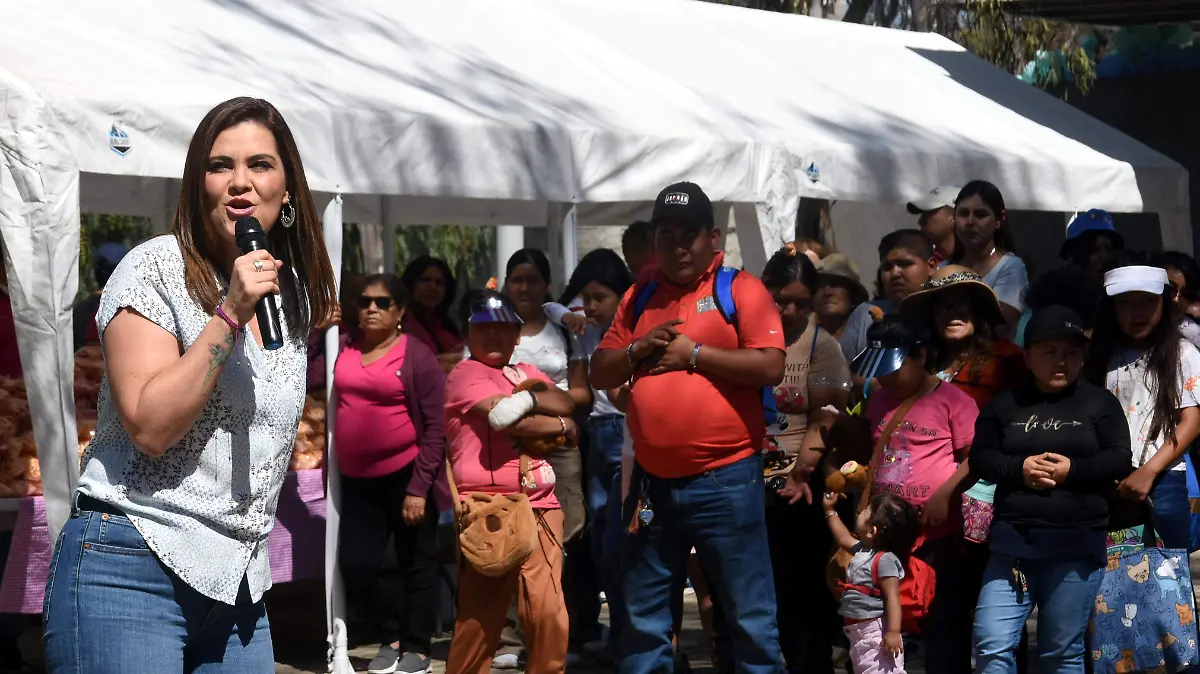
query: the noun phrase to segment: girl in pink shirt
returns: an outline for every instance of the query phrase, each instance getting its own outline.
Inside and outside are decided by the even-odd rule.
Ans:
[[[423,674],[429,667],[430,643],[437,628],[433,607],[437,601],[436,527],[438,510],[450,507],[448,488],[444,475],[445,440],[443,418],[444,375],[432,350],[398,331],[406,299],[403,285],[395,275],[381,274],[367,278],[361,294],[354,298],[359,328],[356,337],[342,351],[334,367],[334,443],[343,485],[340,561],[350,605],[382,632],[392,620],[400,627],[383,645],[367,671]],[[403,582],[402,600],[393,604],[379,582],[387,539],[393,538]]]
[[[539,546],[521,566],[498,578],[480,574],[468,563],[460,561],[456,625],[446,668],[448,674],[487,674],[504,627],[507,610],[515,594],[528,652],[527,674],[564,672],[568,638],[568,617],[561,584],[563,515],[554,493],[554,471],[543,457],[532,456],[531,486],[523,488],[514,438],[567,436],[567,446],[578,447],[578,428],[570,417],[574,406],[569,395],[552,385],[545,375],[531,365],[508,366],[519,339],[521,322],[511,301],[492,290],[470,292],[464,301],[470,358],[458,363],[447,378],[445,412],[450,464],[459,492],[518,493],[525,489],[539,522]],[[518,383],[527,378],[541,379],[549,385],[542,390],[514,392]]]
[[[954,385],[944,383],[930,372],[928,361],[933,338],[926,326],[908,317],[888,316],[867,328],[867,349],[852,362],[851,371],[866,380],[877,379],[879,388],[870,394],[865,414],[874,429],[875,441],[906,398],[917,398],[883,448],[872,487],[875,493],[893,493],[914,506],[921,515],[922,536],[912,555],[931,565],[936,574],[935,598],[921,627],[926,646],[926,668],[929,674],[958,674],[971,670],[971,617],[980,587],[978,574],[968,574],[960,511],[956,506],[968,471],[967,459],[979,410],[972,398]]]

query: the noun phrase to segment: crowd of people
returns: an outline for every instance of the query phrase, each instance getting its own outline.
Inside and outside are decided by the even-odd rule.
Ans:
[[[1154,528],[1168,548],[1193,547],[1184,455],[1198,433],[1196,328],[1190,290],[1196,264],[1180,252],[1149,259],[1128,250],[1104,211],[1082,213],[1070,226],[1061,265],[1029,281],[998,187],[976,180],[961,187],[943,186],[912,205],[919,227],[891,232],[880,242],[876,293],[868,293],[853,262],[812,242],[792,243],[771,256],[760,278],[725,266],[709,200],[698,186],[683,182],[662,190],[650,221],[633,223],[624,233],[622,254],[603,248],[586,254],[556,302],[549,298],[550,264],[539,250],[521,250],[508,261],[504,282],[462,298],[461,329],[447,313],[445,293],[424,293],[413,282],[432,270],[444,288],[449,272],[428,258],[413,262],[402,283],[373,281],[360,297],[358,322],[372,321],[376,290],[395,311],[384,320],[448,367],[444,403],[449,471],[459,490],[527,495],[538,535],[533,553],[497,577],[461,561],[457,619],[448,672],[485,672],[491,666],[555,672],[583,658],[616,663],[624,673],[687,668],[676,647],[685,582],[694,588],[718,671],[832,672],[843,643],[856,672],[904,671],[898,580],[919,565],[935,581],[918,629],[928,672],[1015,672],[1036,660],[1040,671],[1084,672],[1086,629],[1122,503],[1150,503]],[[423,671],[428,664],[428,629],[385,646],[370,671]],[[830,490],[831,456],[857,454],[871,474],[856,508]],[[392,531],[409,526],[398,505],[431,490],[424,481],[392,498]],[[847,552],[846,574],[830,586],[825,549]],[[422,570],[403,563],[408,583],[426,589],[434,565],[428,553]],[[1036,653],[1027,653],[1025,623],[1035,605],[1040,619]],[[410,595],[399,624],[430,621]],[[387,414],[410,417],[413,403],[389,396]],[[343,566],[366,559],[348,531]],[[337,436],[338,456],[361,453],[361,442]],[[357,420],[352,402],[342,399],[335,414]],[[527,449],[533,437],[553,439],[541,454]],[[601,595],[609,606],[609,628],[599,625]],[[401,441],[416,457],[417,438]],[[393,368],[381,368],[379,392]],[[430,447],[426,466],[442,456]]]
[[[620,251],[591,250],[553,299],[551,265],[541,250],[523,249],[507,260],[504,278],[459,296],[451,266],[428,255],[411,261],[401,275],[347,276],[336,293],[295,142],[278,112],[264,101],[234,99],[209,112],[191,144],[174,232],[132,249],[111,271],[94,315],[108,370],[73,516],[59,538],[46,597],[46,646],[50,671],[187,671],[218,663],[235,672],[273,672],[263,593],[269,585],[265,543],[305,392],[325,388],[320,329],[337,321],[343,336],[328,407],[344,495],[340,558],[351,612],[384,641],[369,672],[429,673],[440,567],[436,534],[440,514],[454,511],[458,571],[455,625],[446,671],[482,674],[494,666],[541,674],[588,658],[634,674],[688,669],[678,649],[686,585],[694,589],[717,672],[833,672],[840,652],[855,672],[904,672],[904,655],[919,640],[929,674],[1083,671],[1092,658],[1087,629],[1109,558],[1109,531],[1148,523],[1168,549],[1194,548],[1184,458],[1200,431],[1197,265],[1182,252],[1150,257],[1127,249],[1105,211],[1087,211],[1070,223],[1060,265],[1032,278],[1014,239],[1000,188],[983,181],[939,187],[909,205],[918,223],[883,236],[872,293],[851,260],[812,241],[790,243],[771,256],[760,276],[727,266],[709,197],[686,181],[661,190],[650,218],[627,227]],[[285,346],[265,351],[253,312],[258,299],[272,292],[282,296]],[[232,223],[251,214],[261,221],[274,253],[237,251]],[[400,595],[386,591],[381,572],[390,539],[399,565]],[[1040,612],[1035,647],[1024,627],[1034,607]]]

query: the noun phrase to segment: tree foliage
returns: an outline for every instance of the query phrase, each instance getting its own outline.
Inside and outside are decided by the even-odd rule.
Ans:
[[[94,272],[92,256],[94,251],[102,245],[111,242],[119,242],[131,247],[150,237],[152,229],[149,219],[142,217],[86,213],[81,215],[80,250],[78,274],[79,279],[77,299],[85,297],[98,290]]]
[[[930,8],[936,15],[931,23],[938,32],[954,40],[978,56],[1004,70],[1018,75],[1033,63],[1034,83],[1042,88],[1067,91],[1064,85],[1071,83],[1083,93],[1089,89],[1096,77],[1095,62],[1080,43],[1085,29],[1077,25],[1012,14],[1007,8],[1006,0],[967,0],[962,4],[941,3]]]
[[[454,272],[460,289],[483,287],[493,268],[493,258],[495,247],[495,230],[491,227],[436,225],[402,227],[397,229],[395,245],[396,274],[401,273],[408,262],[422,255],[427,254],[446,260]],[[363,250],[362,231],[356,224],[347,224],[344,237],[343,260],[343,273],[362,273],[374,270],[366,270]]]
[[[460,289],[482,287],[489,277],[494,266],[492,260],[495,249],[495,229],[491,227],[437,225],[399,228],[396,239],[396,264],[398,274],[407,262],[425,253],[446,260],[453,270]]]
[[[1005,0],[704,0],[722,4],[777,12],[805,14],[849,22],[885,26],[890,28],[937,32],[953,40],[981,58],[1013,74],[1020,74],[1031,68],[1031,80],[1041,88],[1066,91],[1068,81],[1084,93],[1089,89],[1096,76],[1093,56],[1081,46],[1080,39],[1091,30],[1077,25],[1014,14],[1008,8],[1010,3]]]

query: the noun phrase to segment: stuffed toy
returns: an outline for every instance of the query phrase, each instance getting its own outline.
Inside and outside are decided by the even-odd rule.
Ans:
[[[827,491],[834,493],[845,493],[852,489],[860,489],[866,486],[868,475],[868,466],[854,461],[848,461],[836,472],[832,473],[826,477],[825,486]]]
[[[843,493],[852,488],[865,486],[869,464],[872,457],[873,443],[871,424],[860,414],[858,408],[849,412],[844,412],[828,406],[823,410],[837,415],[837,420],[827,429],[822,427],[821,432],[824,443],[824,463],[832,469],[827,476],[825,486],[827,492]]]
[[[525,437],[517,439],[517,443],[526,454],[542,455],[551,450],[566,444],[568,440],[563,433],[555,436],[543,437]],[[524,391],[530,391],[535,394],[549,390],[549,384],[541,379],[527,378],[519,382],[514,389],[514,394]]]

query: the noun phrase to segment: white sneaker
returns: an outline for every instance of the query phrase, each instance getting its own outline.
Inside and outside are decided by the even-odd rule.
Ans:
[[[492,664],[492,669],[503,670],[516,670],[520,669],[520,664],[518,655],[514,653],[505,653],[495,657]]]

